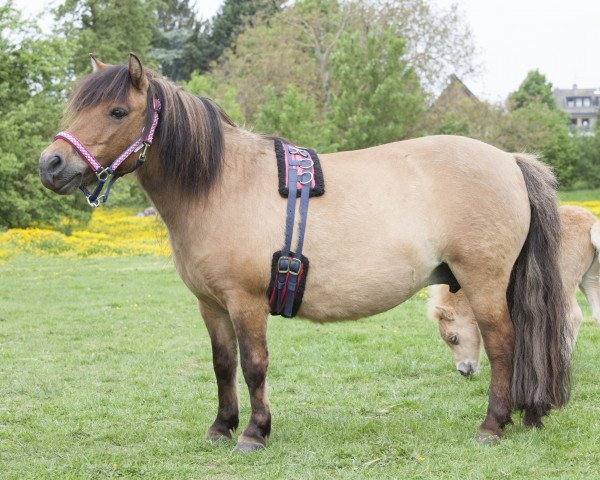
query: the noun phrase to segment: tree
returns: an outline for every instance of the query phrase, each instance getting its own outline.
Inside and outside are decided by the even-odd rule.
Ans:
[[[273,15],[280,10],[285,2],[281,0],[226,0],[217,14],[210,23],[205,21],[197,23],[184,49],[184,65],[187,70],[183,78],[188,78],[192,71],[196,70],[202,73],[207,73],[213,64],[219,60],[227,49],[236,50],[236,41],[239,35],[248,28],[268,20]]]
[[[509,95],[507,104],[510,114],[503,123],[504,127],[501,136],[503,145],[512,151],[532,151],[540,154],[545,161],[554,167],[562,186],[567,188],[573,185],[576,180],[575,173],[578,155],[575,143],[568,130],[568,117],[557,108],[552,93],[552,85],[537,69],[529,72],[517,90]]]
[[[351,21],[356,15],[357,9],[354,3],[343,5],[337,0],[305,0],[297,2],[296,9],[290,9],[285,22],[288,28],[300,32],[294,40],[298,46],[311,52],[316,61],[315,66],[321,89],[319,96],[323,102],[327,102],[330,96],[331,74],[331,58],[334,53],[339,39]]]
[[[574,180],[571,186],[573,189],[592,188],[596,188],[600,187],[600,129],[597,124],[594,135],[575,135],[574,140],[578,153],[577,161],[574,167]]]
[[[226,0],[218,13],[212,21],[211,27],[210,42],[213,48],[209,56],[209,61],[214,61],[218,59],[226,48],[235,48],[234,44],[238,36],[245,28],[253,26],[256,21],[263,21],[267,19],[272,15],[279,11],[284,2],[279,0]]]
[[[509,151],[529,151],[540,154],[542,159],[554,167],[560,181],[561,187],[571,187],[575,181],[574,170],[578,155],[573,139],[569,134],[566,117],[562,111],[550,108],[546,103],[534,102],[519,109],[512,111],[505,125],[506,130],[503,143]]]
[[[236,89],[232,86],[219,82],[208,74],[202,75],[195,71],[188,82],[184,84],[184,88],[189,92],[196,95],[209,98],[219,105],[226,114],[235,122],[239,124],[245,123],[245,119],[240,106],[236,99],[237,93]]]
[[[469,136],[471,129],[471,127],[467,119],[463,116],[458,115],[457,112],[450,111],[443,118],[441,122],[437,125],[433,125],[432,134],[437,135],[454,135]]]
[[[235,85],[239,95],[238,100],[247,119],[254,119],[265,99],[266,86],[271,85],[279,97],[283,96],[289,84],[293,84],[306,96],[315,98],[318,117],[323,117],[330,106],[329,102],[332,91],[332,59],[345,32],[352,32],[364,39],[372,32],[392,31],[397,38],[404,41],[403,59],[429,91],[435,90],[441,79],[446,79],[450,70],[465,73],[473,72],[473,44],[470,32],[456,9],[445,11],[430,6],[431,0],[360,1],[354,0],[298,0],[265,21],[258,21],[239,35],[234,47],[227,50],[212,73],[223,82]]]
[[[0,227],[22,227],[34,224],[59,224],[64,217],[86,220],[89,216],[89,210],[84,207],[82,199],[73,197],[66,199],[59,198],[41,185],[38,174],[38,159],[41,152],[58,130],[67,85],[65,81],[69,71],[64,53],[69,51],[68,46],[63,40],[43,38],[34,26],[21,19],[10,3],[0,7]]]
[[[423,87],[429,92],[437,92],[442,88],[450,74],[454,74],[464,79],[477,72],[480,67],[475,62],[475,45],[470,28],[463,14],[456,3],[447,8],[438,7],[432,0],[369,0],[358,3],[361,7],[362,24],[368,27],[377,24],[382,29],[393,28],[397,36],[405,41],[404,59],[415,71]]]
[[[317,117],[314,97],[308,97],[299,91],[295,85],[289,85],[283,96],[278,97],[273,87],[267,89],[265,102],[258,113],[255,123],[255,129],[264,133],[277,135],[300,146],[309,146],[323,152],[331,151],[334,147],[329,143],[330,137],[330,126]]]
[[[527,106],[531,104],[541,104],[545,105],[552,110],[557,109],[555,100],[552,94],[552,84],[547,80],[545,76],[536,69],[529,72],[526,77],[517,90],[509,95],[508,102],[509,109],[513,111]]]
[[[424,108],[424,95],[414,70],[402,60],[405,44],[391,29],[379,32],[373,28],[365,38],[355,32],[345,32],[338,45],[332,61],[333,92],[331,99],[330,117],[340,139],[340,149],[357,149],[404,139],[408,136],[411,128],[418,120]]]
[[[312,95],[320,91],[318,75],[315,66],[312,52],[299,48],[294,39],[287,33],[287,26],[277,17],[268,24],[263,23],[243,32],[238,39],[235,52],[231,50],[227,51],[222,60],[211,73],[219,82],[234,86],[237,92],[237,97],[244,116],[249,121],[253,121],[265,100],[268,86],[272,86],[278,96],[283,95],[289,85],[295,85],[303,94]]]
[[[124,2],[117,0],[66,0],[56,11],[56,19],[63,36],[68,39],[70,44],[74,46],[71,60],[76,76],[89,72],[90,66],[88,53],[93,53],[105,63],[122,63],[128,52],[133,51],[145,59],[149,63],[148,53],[153,34],[156,28],[157,17],[152,14],[153,8],[150,0],[129,0]]]
[[[156,6],[157,27],[154,31],[149,52],[150,56],[156,60],[162,73],[175,81],[188,80],[194,67],[188,62],[190,53],[195,49],[207,47],[192,41],[196,30],[202,27],[202,23],[197,20],[190,4],[190,0],[161,0]]]

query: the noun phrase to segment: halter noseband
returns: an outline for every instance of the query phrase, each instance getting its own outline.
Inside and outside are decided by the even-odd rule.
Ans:
[[[114,175],[117,169],[132,153],[137,152],[143,149],[134,167],[129,171],[122,174],[131,173],[144,163],[148,147],[152,144],[154,135],[159,119],[159,113],[161,109],[161,101],[154,95],[153,102],[152,120],[148,131],[144,136],[144,132],[129,145],[107,168],[103,168],[92,153],[73,135],[66,131],[61,131],[54,137],[53,141],[61,139],[69,143],[86,162],[95,173],[98,179],[98,183],[91,193],[84,185],[80,187],[90,206],[95,207],[107,201],[111,187],[119,176]],[[104,186],[108,182],[106,192],[100,196]]]

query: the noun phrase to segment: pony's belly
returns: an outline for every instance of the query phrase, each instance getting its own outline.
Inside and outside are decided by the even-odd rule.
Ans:
[[[357,319],[386,311],[404,302],[422,288],[426,282],[427,275],[410,266],[397,264],[397,268],[386,271],[380,271],[375,275],[366,272],[354,277],[350,277],[340,274],[323,275],[319,272],[310,271],[302,304],[298,316],[311,320],[321,322]],[[317,274],[311,278],[312,273]]]

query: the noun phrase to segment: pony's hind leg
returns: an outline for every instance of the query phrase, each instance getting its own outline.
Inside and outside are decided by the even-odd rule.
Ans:
[[[467,291],[467,295],[481,333],[485,349],[490,363],[491,373],[491,378],[489,390],[489,402],[486,416],[479,428],[475,438],[480,443],[494,443],[500,438],[503,426],[512,423],[511,416],[510,384],[512,372],[512,362],[515,340],[515,332],[510,317],[505,293],[507,283],[502,282],[498,285],[489,285],[487,289],[483,283],[475,283],[476,287]]]
[[[232,438],[231,432],[238,427],[239,419],[236,375],[237,365],[237,351],[236,336],[232,322],[227,312],[218,307],[209,305],[203,302],[199,302],[200,312],[205,323],[211,339],[213,363],[218,389],[218,411],[216,419],[207,432],[206,437],[209,441],[228,440]]]
[[[510,388],[510,382],[512,371],[512,361],[515,339],[515,334],[508,310],[508,306],[505,299],[497,299],[499,306],[476,313],[486,352],[490,363],[491,373],[488,408],[486,416],[479,429],[480,433],[490,433],[499,437],[504,426],[511,423]]]
[[[235,450],[243,452],[251,451],[264,447],[271,430],[271,417],[267,395],[266,377],[268,365],[268,353],[266,337],[268,306],[263,297],[255,298],[246,294],[239,294],[232,298],[227,303],[229,310],[237,335],[239,345],[242,370],[249,391],[251,407],[251,415],[248,425],[238,440]]]

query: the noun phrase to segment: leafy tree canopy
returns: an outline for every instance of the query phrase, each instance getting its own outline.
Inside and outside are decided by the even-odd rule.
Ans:
[[[151,0],[66,0],[56,9],[56,19],[63,36],[68,39],[73,48],[71,60],[76,75],[89,73],[90,67],[88,54],[93,53],[105,63],[123,63],[128,53],[132,51],[149,61],[148,53],[152,37],[157,25],[157,21]]]
[[[65,95],[65,78],[69,75],[64,53],[69,51],[69,45],[60,39],[43,37],[33,25],[21,19],[17,11],[9,3],[0,5],[0,227],[19,227],[34,224],[59,224],[64,217],[85,220],[89,214],[83,209],[81,200],[76,198],[62,199],[45,189],[41,184],[38,174],[38,160],[40,153],[47,145],[49,140],[58,129]]]
[[[545,105],[550,109],[556,109],[556,103],[552,93],[552,84],[547,80],[545,76],[536,69],[529,72],[517,90],[509,95],[508,104],[511,110],[522,108],[533,103],[537,103]]]

